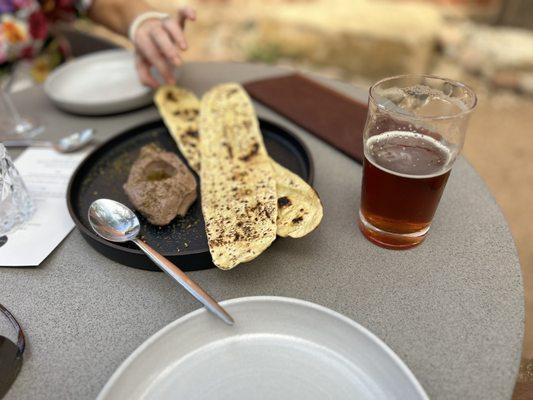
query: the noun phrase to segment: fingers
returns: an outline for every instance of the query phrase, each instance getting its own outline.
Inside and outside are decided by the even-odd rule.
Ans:
[[[173,39],[179,46],[182,50],[186,50],[188,46],[187,42],[184,35],[184,31],[187,19],[188,20],[192,21],[196,20],[196,14],[195,10],[190,7],[183,7],[178,10],[177,24],[175,19],[168,19],[164,21],[164,26],[170,34]]]
[[[143,84],[150,87],[155,88],[159,86],[159,84],[156,80],[151,74],[150,65],[141,55],[137,54],[135,60],[135,64],[138,75],[141,82]]]
[[[163,21],[163,26],[168,33],[171,37],[174,42],[179,46],[181,50],[186,50],[188,46],[187,42],[184,35],[183,31],[178,22],[174,19],[169,18]]]
[[[178,10],[178,14],[177,18],[169,18],[162,20],[149,20],[143,23],[138,30],[135,39],[135,45],[138,55],[136,62],[136,66],[141,82],[146,85],[153,87],[158,86],[158,82],[151,74],[151,66],[155,67],[163,79],[169,84],[175,84],[174,66],[181,66],[182,60],[179,51],[184,51],[189,47],[183,32],[187,20],[194,21],[196,18],[196,13],[191,7],[183,7]]]
[[[196,11],[192,8],[188,6],[184,6],[186,7],[181,7],[178,11],[178,18],[179,24],[182,30],[186,29],[185,28],[185,25],[187,20],[194,21],[196,20]]]
[[[169,84],[175,84],[175,78],[173,72],[173,66],[164,58],[157,45],[152,39],[151,35],[139,34],[136,41],[138,51],[140,52],[141,56],[157,69],[165,81]]]
[[[177,48],[175,44],[171,39],[168,32],[162,28],[153,29],[150,34],[152,39],[156,44],[162,54],[170,61],[176,66],[180,66],[182,61]],[[180,46],[184,51],[185,49],[181,45]]]

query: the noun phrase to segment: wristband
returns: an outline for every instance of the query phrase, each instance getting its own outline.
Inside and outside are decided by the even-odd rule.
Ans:
[[[134,42],[135,34],[138,29],[146,20],[153,19],[158,19],[162,20],[170,17],[170,15],[166,13],[158,12],[154,11],[150,11],[141,14],[136,17],[131,24],[128,31],[128,34],[130,41]]]

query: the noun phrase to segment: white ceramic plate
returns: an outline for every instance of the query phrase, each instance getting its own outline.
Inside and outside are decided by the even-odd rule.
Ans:
[[[233,327],[227,326],[203,309],[195,311],[173,322],[151,337],[126,359],[114,374],[98,396],[100,400],[120,399],[257,400],[391,399],[428,399],[422,387],[407,367],[391,349],[369,331],[351,320],[327,308],[300,300],[278,297],[249,297],[230,300],[222,303],[237,322]]]
[[[103,115],[128,111],[149,104],[152,100],[152,93],[151,89],[142,85],[138,79],[134,64],[134,55],[127,50],[115,49],[93,53],[76,59],[61,66],[52,72],[45,82],[44,89],[48,97],[60,108],[66,111],[88,115]]]

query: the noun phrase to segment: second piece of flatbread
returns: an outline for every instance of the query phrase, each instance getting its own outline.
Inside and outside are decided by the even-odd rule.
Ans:
[[[200,173],[200,179],[202,199],[202,211],[204,216],[209,247],[214,264],[223,269],[230,269],[239,264],[256,258],[275,240],[277,211],[276,196],[276,184],[271,164],[251,105],[243,99],[235,85],[227,84],[214,87],[204,97],[202,101],[199,126],[201,134],[200,149],[202,167]]]
[[[320,223],[323,216],[323,208],[319,197],[315,190],[297,175],[270,159],[273,167],[276,184],[278,203],[277,236],[298,238],[306,235],[315,229]],[[199,148],[200,136],[190,132],[194,128],[198,129],[197,117],[193,119],[185,116],[199,116],[200,102],[194,93],[185,89],[175,86],[167,85],[159,88],[154,97],[155,102],[161,114],[166,125],[189,164],[196,172],[200,174],[200,157]],[[235,86],[251,105],[250,100],[242,86],[235,84]]]
[[[272,165],[276,182],[278,211],[277,222],[277,235],[283,237],[289,236],[295,238],[303,237],[316,228],[320,222],[323,216],[323,208],[319,197],[315,190],[311,187],[301,178],[276,162],[272,161]]]
[[[199,130],[198,126],[200,107],[200,102],[194,93],[180,87],[167,85],[162,87],[155,93],[154,100],[163,119],[167,127],[174,139],[180,151],[187,161],[189,165],[195,172],[199,173],[200,169],[199,134]]]

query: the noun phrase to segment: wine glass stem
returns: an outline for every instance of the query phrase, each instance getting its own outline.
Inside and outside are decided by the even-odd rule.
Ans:
[[[16,127],[20,127],[23,123],[22,119],[18,111],[12,101],[10,96],[7,92],[7,91],[2,89],[1,92],[2,99],[5,105],[6,109],[11,115],[13,119],[15,122]]]
[[[3,101],[6,107],[7,111],[11,114],[14,121],[15,121],[15,125],[17,130],[24,125],[24,121],[13,102],[11,97],[9,93],[14,82],[15,82],[17,73],[17,68],[13,68],[6,81],[5,84],[1,90]]]

